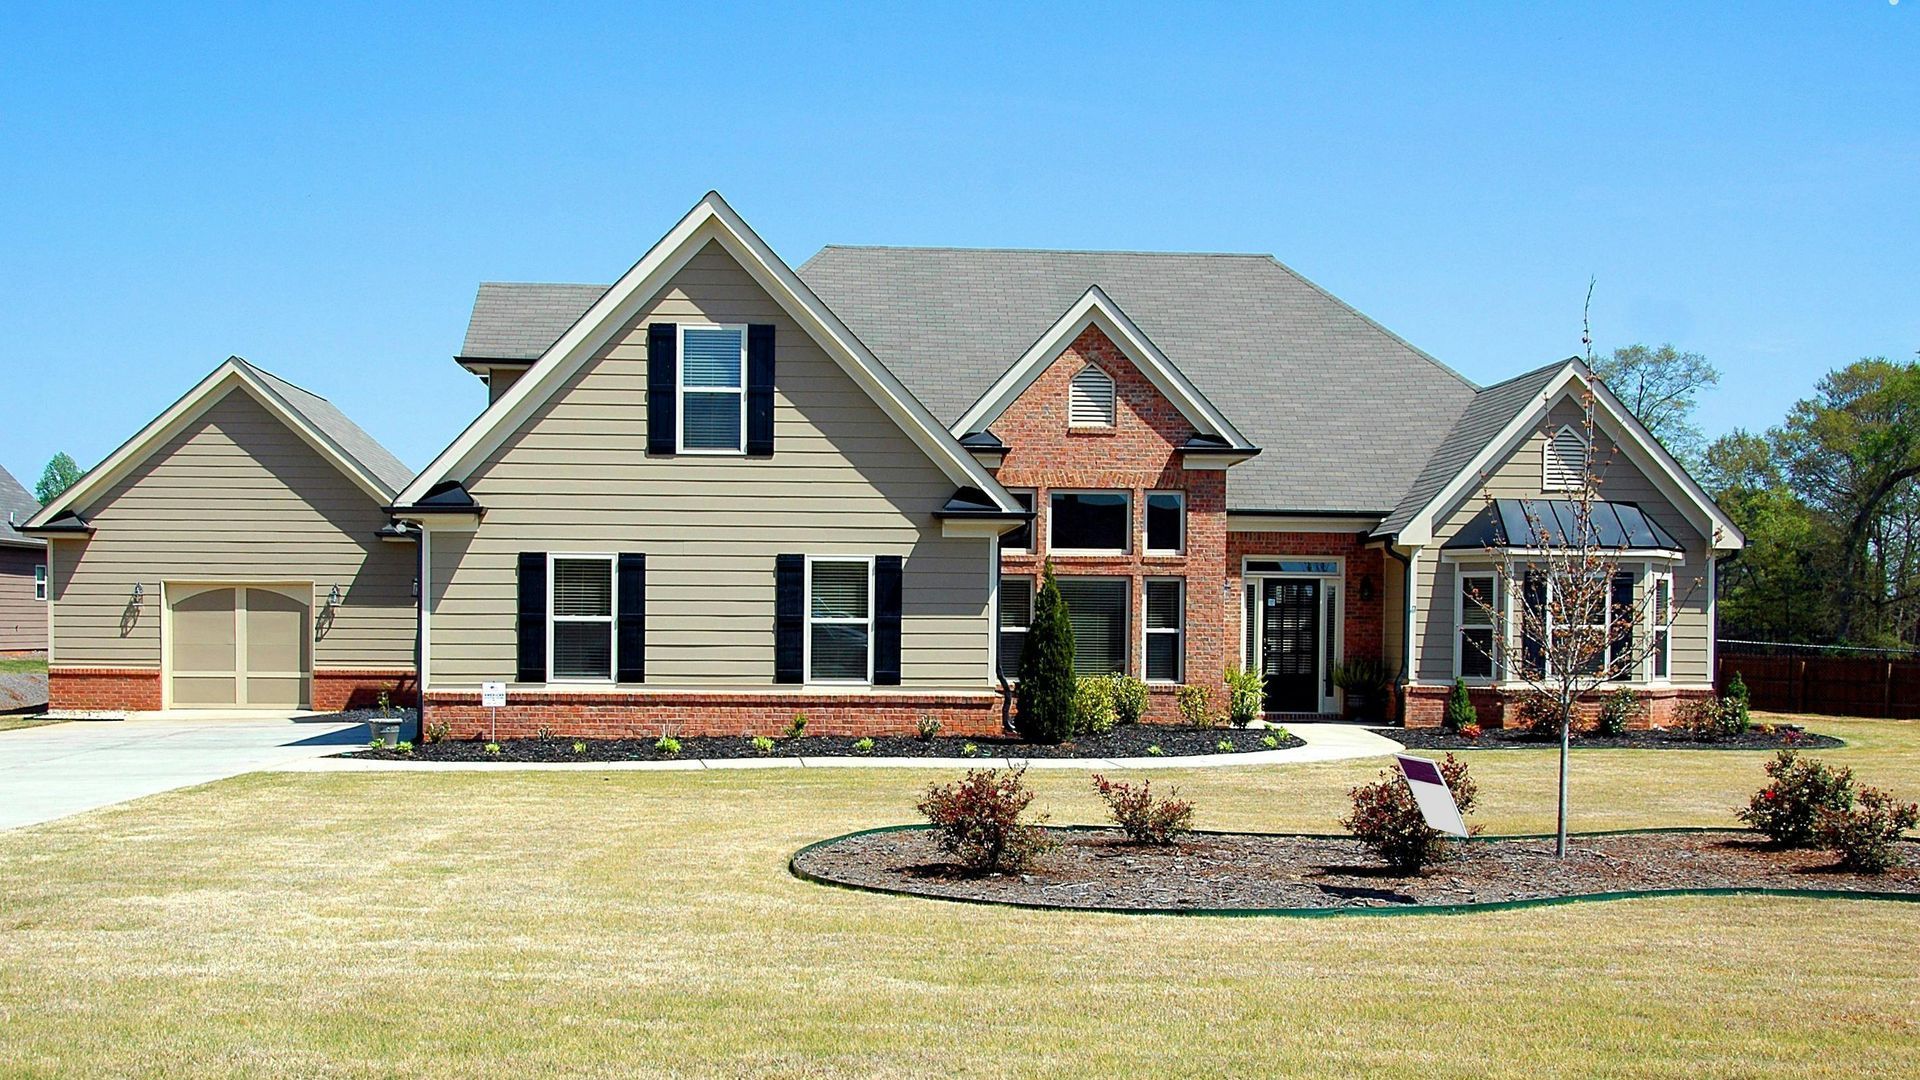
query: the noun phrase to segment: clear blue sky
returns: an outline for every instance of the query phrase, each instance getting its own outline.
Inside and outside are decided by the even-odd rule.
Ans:
[[[237,353],[329,397],[419,468],[482,406],[482,387],[452,363],[479,280],[611,281],[709,188],[718,188],[793,265],[827,243],[1268,251],[1482,383],[1576,352],[1587,279],[1599,278],[1593,316],[1600,345],[1666,341],[1707,354],[1726,374],[1702,412],[1709,431],[1771,423],[1827,369],[1863,355],[1911,356],[1920,346],[1920,0],[1846,0],[1790,8],[1722,3],[1694,7],[1325,5],[1319,10],[1150,5],[1025,13],[982,6],[889,5],[800,14],[696,5],[398,10],[391,3],[312,14],[299,5],[131,13],[12,3],[0,20],[0,460],[29,486],[57,448],[91,466],[227,355]]]

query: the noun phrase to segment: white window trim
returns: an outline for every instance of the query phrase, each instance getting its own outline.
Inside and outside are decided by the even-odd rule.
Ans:
[[[38,602],[47,602],[49,593],[49,573],[47,564],[36,564],[34,568],[34,600]]]
[[[747,414],[746,386],[748,374],[748,328],[746,324],[676,323],[676,450],[677,454],[716,456],[745,456]],[[713,394],[734,392],[738,395],[740,420],[739,428],[740,438],[738,448],[690,448],[685,444],[686,396],[689,389],[686,382],[686,334],[689,329],[697,331],[738,331],[740,339],[739,385],[733,390],[723,387],[694,387],[692,392]]]
[[[1144,553],[1151,556],[1177,556],[1186,554],[1187,527],[1187,500],[1185,492],[1181,490],[1161,489],[1146,492],[1142,522],[1142,544]],[[1172,496],[1177,500],[1179,516],[1179,544],[1173,549],[1155,548],[1151,546],[1151,532],[1147,523],[1151,508],[1151,501],[1156,496]]]
[[[1029,496],[1032,506],[1031,508],[1036,517],[1028,522],[1028,543],[1026,547],[1015,548],[1001,544],[1000,551],[1004,554],[1026,555],[1034,553],[1033,538],[1038,532],[1040,506],[1038,496],[1038,490],[1033,488],[1008,488],[1009,494],[1017,497],[1023,494]]]
[[[1111,374],[1092,362],[1088,362],[1070,378],[1068,408],[1069,428],[1084,430],[1100,430],[1115,428],[1117,421],[1117,383]],[[1075,386],[1087,372],[1093,372],[1106,382],[1107,394],[1107,414],[1104,420],[1092,423],[1078,422],[1073,419],[1073,401]]]
[[[1605,633],[1607,642],[1603,658],[1602,671],[1612,671],[1614,664],[1612,649],[1613,590],[1611,578],[1607,584],[1603,598],[1603,622],[1599,624],[1583,624],[1586,629],[1599,628]],[[1544,616],[1546,639],[1543,645],[1543,659],[1544,675],[1549,678],[1555,677],[1552,667],[1552,644],[1556,626],[1552,616],[1553,604],[1552,600],[1553,582],[1549,578],[1546,583],[1546,609]],[[1616,674],[1602,680],[1600,685],[1609,686],[1633,685],[1646,682],[1639,671],[1628,671],[1623,678]],[[1643,575],[1635,580],[1635,602],[1639,601],[1646,579]],[[1615,574],[1633,572],[1616,567]]]
[[[1082,573],[1056,574],[1056,582],[1075,581],[1100,581],[1119,582],[1125,595],[1119,609],[1128,623],[1122,635],[1123,642],[1131,642],[1134,627],[1131,622],[1133,615],[1135,594],[1133,586],[1136,579],[1125,573]],[[1123,647],[1122,664],[1115,674],[1132,675],[1134,670],[1132,663],[1131,645]],[[1040,582],[1036,578],[1035,587],[1036,600]],[[1076,650],[1078,646],[1078,638],[1076,634]]]
[[[1264,596],[1264,580],[1269,579],[1316,579],[1322,583],[1323,596],[1330,594],[1334,601],[1333,626],[1323,627],[1323,638],[1316,652],[1321,664],[1330,663],[1335,667],[1344,662],[1345,653],[1347,560],[1345,556],[1317,555],[1267,555],[1243,555],[1241,566],[1242,598],[1242,620],[1239,649],[1244,654],[1247,647],[1247,619],[1253,615],[1244,601],[1246,584],[1255,584],[1256,599]],[[1324,713],[1337,712],[1342,706],[1342,691],[1335,687],[1330,694],[1326,689],[1331,673],[1329,669],[1318,672],[1321,694],[1319,710]],[[1255,569],[1255,566],[1274,562],[1304,562],[1332,564],[1332,572]],[[1255,656],[1243,657],[1243,670],[1260,670],[1264,639],[1263,623],[1254,637]]]
[[[1552,465],[1555,457],[1555,445],[1562,435],[1572,434],[1582,448],[1581,454],[1583,462],[1590,463],[1591,447],[1584,436],[1570,424],[1563,424],[1559,429],[1547,437],[1542,443],[1541,486],[1543,491],[1578,491],[1582,485],[1576,469],[1576,479],[1570,483],[1554,481]]]
[[[546,598],[546,672],[548,683],[561,685],[578,684],[604,685],[613,683],[619,670],[617,621],[618,605],[618,576],[616,555],[610,553],[590,552],[548,552]],[[571,675],[559,679],[554,671],[555,625],[562,622],[604,623],[608,626],[609,644],[609,671],[605,678]],[[559,561],[579,562],[600,561],[608,564],[609,588],[608,616],[557,615],[554,594],[557,583],[556,567]]]
[[[1133,493],[1132,489],[1090,488],[1054,488],[1048,490],[1047,511],[1047,551],[1050,556],[1069,557],[1110,558],[1132,554],[1133,519],[1132,515]],[[1116,549],[1082,549],[1062,548],[1056,545],[1053,534],[1058,515],[1053,512],[1051,504],[1054,496],[1079,495],[1106,495],[1119,494],[1126,500],[1125,513],[1126,526],[1123,547]]]
[[[1504,668],[1502,661],[1504,650],[1499,639],[1510,614],[1503,602],[1502,576],[1495,567],[1461,565],[1455,567],[1453,589],[1453,615],[1454,631],[1452,675],[1476,686],[1489,686],[1499,684]],[[1491,622],[1470,629],[1490,631],[1494,636],[1490,658],[1491,674],[1487,676],[1469,676],[1463,674],[1463,663],[1466,651],[1465,633],[1470,627],[1465,621],[1466,612],[1465,583],[1468,578],[1485,578],[1493,582],[1487,596],[1493,610]]]
[[[1005,597],[996,597],[994,642],[997,651],[1001,648],[1000,639],[1005,633],[1012,632],[1030,634],[1033,607],[1039,582],[1035,575],[1029,574],[1002,575],[1000,588],[1003,593],[1015,583],[1024,583],[1028,618],[1023,625],[1008,626],[1000,622],[1002,612],[999,601]],[[1005,677],[1009,683],[1018,683],[1018,671]],[[996,672],[998,663],[996,658]]]
[[[808,685],[871,685],[873,680],[874,648],[874,557],[870,555],[808,555],[805,561],[803,658],[804,683]],[[815,617],[813,609],[813,567],[819,562],[864,564],[867,575],[867,605],[865,618],[835,617]],[[866,677],[862,679],[818,679],[813,676],[813,627],[817,625],[862,625],[866,627]]]
[[[1140,618],[1141,633],[1140,648],[1142,680],[1152,685],[1178,685],[1184,680],[1187,612],[1186,579],[1178,577],[1148,577],[1142,580]],[[1179,613],[1178,626],[1171,628],[1152,628],[1148,614],[1148,594],[1153,586],[1162,583],[1174,584],[1178,592],[1177,609]],[[1177,640],[1175,677],[1171,679],[1156,679],[1148,677],[1148,642],[1154,634],[1173,637]]]
[[[1672,569],[1656,570],[1649,565],[1643,576],[1647,609],[1648,653],[1644,660],[1644,681],[1651,685],[1666,685],[1672,681],[1672,649],[1673,629],[1676,607]],[[1663,613],[1655,603],[1658,586],[1663,583],[1667,586],[1666,609]],[[1665,668],[1665,675],[1656,674],[1656,659],[1663,661],[1657,666]]]

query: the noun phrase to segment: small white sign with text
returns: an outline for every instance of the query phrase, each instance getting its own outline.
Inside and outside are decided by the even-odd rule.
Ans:
[[[483,707],[492,708],[498,708],[506,706],[506,684],[502,682],[482,682],[481,687],[481,703]]]
[[[1464,820],[1437,764],[1431,760],[1396,754],[1396,760],[1412,794],[1428,825],[1440,832],[1459,837],[1469,836]]]

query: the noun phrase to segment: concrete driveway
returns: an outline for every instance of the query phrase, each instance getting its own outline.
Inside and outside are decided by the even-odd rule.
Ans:
[[[138,714],[123,721],[75,721],[0,733],[0,830],[21,827],[149,795],[338,752],[347,747],[364,744],[370,736],[366,724],[302,720],[306,714],[227,712]]]

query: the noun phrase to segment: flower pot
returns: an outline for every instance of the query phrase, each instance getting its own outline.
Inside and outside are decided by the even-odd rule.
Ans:
[[[402,720],[398,718],[377,718],[368,721],[373,740],[377,740],[382,747],[391,749],[397,746],[402,725]]]

